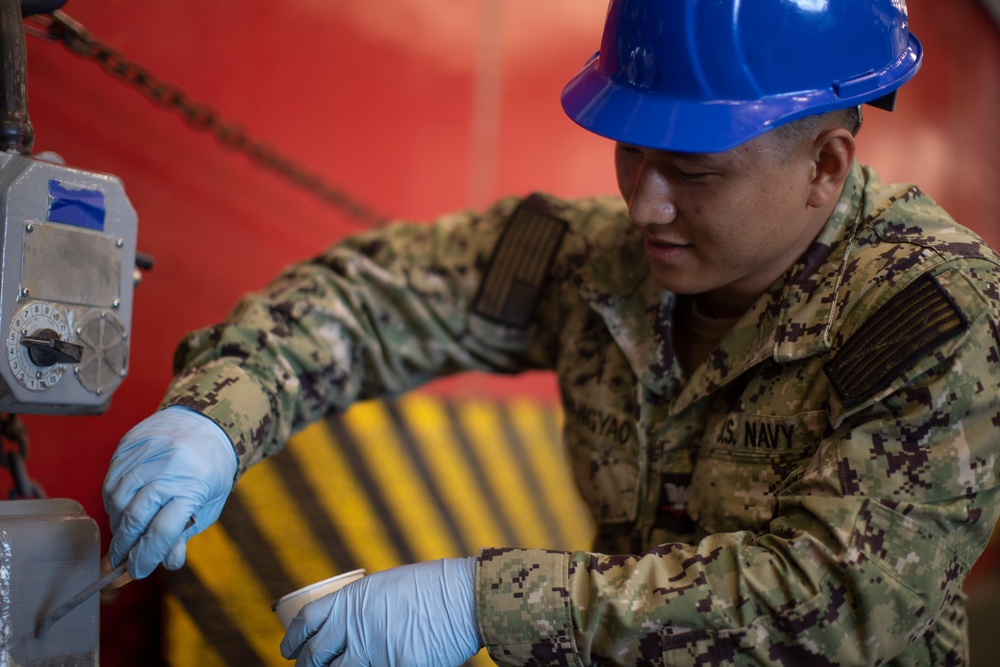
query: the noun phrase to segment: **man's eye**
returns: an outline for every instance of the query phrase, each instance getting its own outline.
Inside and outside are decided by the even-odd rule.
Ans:
[[[704,179],[709,176],[713,175],[713,172],[686,172],[678,169],[678,174],[683,178],[690,180],[697,180]]]

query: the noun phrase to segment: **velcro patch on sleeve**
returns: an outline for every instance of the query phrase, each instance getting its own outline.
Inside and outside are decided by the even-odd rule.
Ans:
[[[524,200],[512,214],[494,252],[473,308],[474,312],[504,325],[523,328],[528,325],[555,256],[567,227],[565,221],[553,215],[544,199],[535,194]]]
[[[846,407],[852,407],[870,398],[889,385],[898,374],[922,356],[966,329],[969,321],[944,289],[931,275],[923,274],[863,323],[824,367],[824,371]]]

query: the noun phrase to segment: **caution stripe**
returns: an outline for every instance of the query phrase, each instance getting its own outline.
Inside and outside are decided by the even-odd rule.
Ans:
[[[320,539],[342,544],[352,555],[349,561],[344,563],[341,572],[363,567],[371,571],[386,569],[404,561],[404,556],[395,545],[400,541],[391,539],[383,518],[386,514],[385,508],[372,502],[364,484],[372,481],[363,478],[351,461],[352,457],[344,454],[352,448],[342,428],[339,441],[333,437],[333,426],[339,424],[339,419],[314,424],[293,438],[287,447],[288,451],[296,460],[308,485],[296,498],[303,497],[313,499],[324,515],[312,517],[310,524],[323,529]]]
[[[196,621],[191,616],[175,595],[169,595],[165,601],[166,618],[170,619],[169,640],[166,644],[167,662],[172,665],[187,665],[203,667],[226,667],[227,663],[215,648]]]
[[[252,552],[267,553],[269,557],[248,558],[259,578],[269,584],[269,594],[276,599],[289,591],[328,577],[330,573],[340,571],[340,566],[323,545],[332,542],[319,539],[294,501],[301,495],[294,486],[287,485],[279,473],[282,469],[277,466],[258,466],[247,473],[247,477],[253,475],[251,484],[239,484],[229,502],[237,501],[232,510],[219,520],[237,544],[266,544],[268,548],[242,550],[247,557]]]
[[[294,541],[285,539],[281,549],[275,548],[282,555],[285,562],[303,561],[286,567],[297,573],[297,567],[308,567],[310,574],[296,574],[296,582],[300,588],[302,578],[307,576],[307,582],[327,578],[331,573],[356,569],[358,558],[347,545],[339,526],[331,520],[329,510],[322,502],[322,493],[327,481],[321,474],[317,474],[318,479],[311,479],[307,471],[322,472],[314,459],[331,450],[328,428],[321,424],[304,432],[287,447],[284,455],[275,457],[265,466],[256,466],[251,473],[261,468],[274,471],[283,489],[285,506],[267,501],[261,502],[260,513],[267,514],[275,540],[280,540],[283,535],[294,535]],[[319,438],[320,446],[312,446],[310,438]],[[241,483],[238,489],[248,486]]]
[[[386,410],[413,465],[413,469],[416,474],[415,481],[427,495],[427,500],[433,507],[414,508],[422,520],[426,520],[426,516],[435,517],[436,533],[430,533],[419,527],[417,534],[427,539],[428,548],[434,553],[446,550],[449,555],[474,555],[479,548],[478,544],[467,543],[459,527],[455,515],[444,498],[444,489],[448,487],[450,481],[437,478],[432,472],[427,455],[429,451],[439,449],[441,442],[421,442],[416,439],[413,427],[404,421],[403,416],[397,402],[385,403]],[[457,502],[461,502],[459,498],[452,498]]]
[[[365,446],[357,448],[357,452],[364,461],[374,482],[369,488],[378,488],[386,506],[386,512],[382,518],[392,524],[404,540],[406,547],[402,554],[407,561],[422,561],[441,557],[445,554],[457,554],[461,552],[434,504],[430,490],[415,468],[413,458],[398,436],[386,407],[382,402],[366,402],[356,406],[344,415],[344,422]]]
[[[504,437],[512,454],[510,460],[516,467],[517,478],[522,480],[542,527],[542,531],[546,544],[549,544],[552,537],[561,533],[559,522],[551,505],[547,503],[543,489],[546,480],[541,475],[550,475],[551,471],[536,469],[532,464],[530,452],[533,448],[526,446],[526,442],[521,433],[512,420],[509,406],[505,404],[496,407]]]
[[[491,484],[487,464],[477,454],[477,449],[472,441],[470,433],[462,426],[460,415],[455,405],[444,401],[440,407],[447,417],[450,425],[451,432],[469,461],[469,469],[473,476],[471,483],[478,491],[477,497],[490,508],[490,519],[500,531],[493,542],[508,545],[516,544],[517,539],[514,526],[507,513],[499,510],[501,506],[501,499],[496,491],[497,484]]]
[[[422,456],[430,483],[440,489],[441,503],[450,510],[453,523],[459,533],[462,553],[472,554],[498,535],[511,536],[509,524],[498,522],[490,505],[496,501],[480,492],[485,480],[483,468],[475,466],[469,455],[468,447],[457,436],[452,414],[444,409],[439,401],[414,394],[401,404],[396,412],[400,420],[410,425],[415,447]]]
[[[232,495],[227,502],[227,510],[224,517],[220,517],[219,524],[235,544],[267,544],[267,548],[240,549],[240,553],[246,561],[247,568],[253,572],[262,589],[266,592],[267,597],[273,600],[296,588],[295,581],[289,571],[272,542],[265,537],[261,529],[262,525],[254,521],[253,517],[248,510],[239,493]]]
[[[280,623],[274,623],[275,619],[249,610],[269,610],[273,599],[262,586],[241,552],[241,548],[234,543],[220,525],[199,535],[200,548],[190,550],[187,555],[187,567],[179,572],[181,578],[188,577],[186,595],[178,597],[191,616],[205,631],[228,664],[250,667],[269,664],[281,655],[277,649],[284,634]],[[204,595],[197,595],[199,586],[194,582],[199,582]]]
[[[576,484],[567,466],[561,441],[561,420],[558,412],[527,400],[515,399],[506,404],[505,412],[525,445],[526,468],[535,474],[536,488],[541,495],[539,506],[545,509],[552,537],[557,538],[549,548],[560,550],[586,550],[591,547],[592,539],[591,518],[588,509],[579,494],[573,492]],[[538,442],[553,443],[549,446],[531,446]],[[540,472],[545,475],[541,480],[537,476]]]
[[[480,400],[454,401],[417,393],[395,401],[362,403],[341,414],[315,424],[293,437],[285,451],[250,470],[239,483],[217,524],[189,542],[187,566],[171,577],[166,612],[167,657],[169,665],[287,665],[277,650],[284,631],[269,604],[280,595],[315,581],[362,566],[371,573],[409,562],[474,554],[482,546],[519,546],[564,549],[588,549],[593,531],[565,463],[559,434],[562,416],[554,405],[519,399],[503,402]],[[483,651],[468,664],[482,666],[493,664]],[[203,656],[205,661],[191,662],[191,656]]]
[[[455,405],[460,423],[467,432],[474,451],[484,465],[488,465],[491,473],[486,482],[493,489],[499,504],[495,511],[507,516],[515,532],[514,543],[502,546],[523,547],[543,547],[547,544],[548,533],[538,514],[538,500],[520,472],[523,467],[515,459],[522,454],[516,444],[505,441],[501,415],[496,407],[479,400]]]
[[[392,563],[417,561],[412,545],[408,542],[393,513],[383,488],[369,466],[356,439],[346,425],[347,413],[342,417],[328,420],[328,425],[335,440],[341,444],[340,452],[348,466],[345,470],[349,470],[354,477],[359,494],[364,497],[374,512],[373,520],[380,523],[397,556]],[[397,462],[386,458],[379,466],[376,461],[377,468],[395,467]],[[365,447],[377,447],[382,443],[377,440],[363,442]],[[363,403],[352,408],[349,412],[354,414],[365,408]],[[346,527],[362,528],[349,522]],[[358,555],[363,558],[363,552]],[[372,493],[376,488],[378,492]]]

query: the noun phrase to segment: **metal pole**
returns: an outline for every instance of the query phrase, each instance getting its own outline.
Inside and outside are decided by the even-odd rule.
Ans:
[[[0,0],[0,150],[7,152],[14,152],[31,156],[34,134],[28,115],[26,80],[26,50],[20,0]]]
[[[1000,27],[1000,0],[981,0],[984,7],[994,20],[998,29]]]

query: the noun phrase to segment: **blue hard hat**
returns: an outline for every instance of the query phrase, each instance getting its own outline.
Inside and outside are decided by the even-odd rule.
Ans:
[[[602,136],[633,145],[683,152],[715,152],[727,150],[782,124],[809,115],[867,103],[882,106],[920,68],[922,46],[909,31],[905,0],[611,0],[599,51],[563,89],[562,102],[566,114],[583,127]]]

